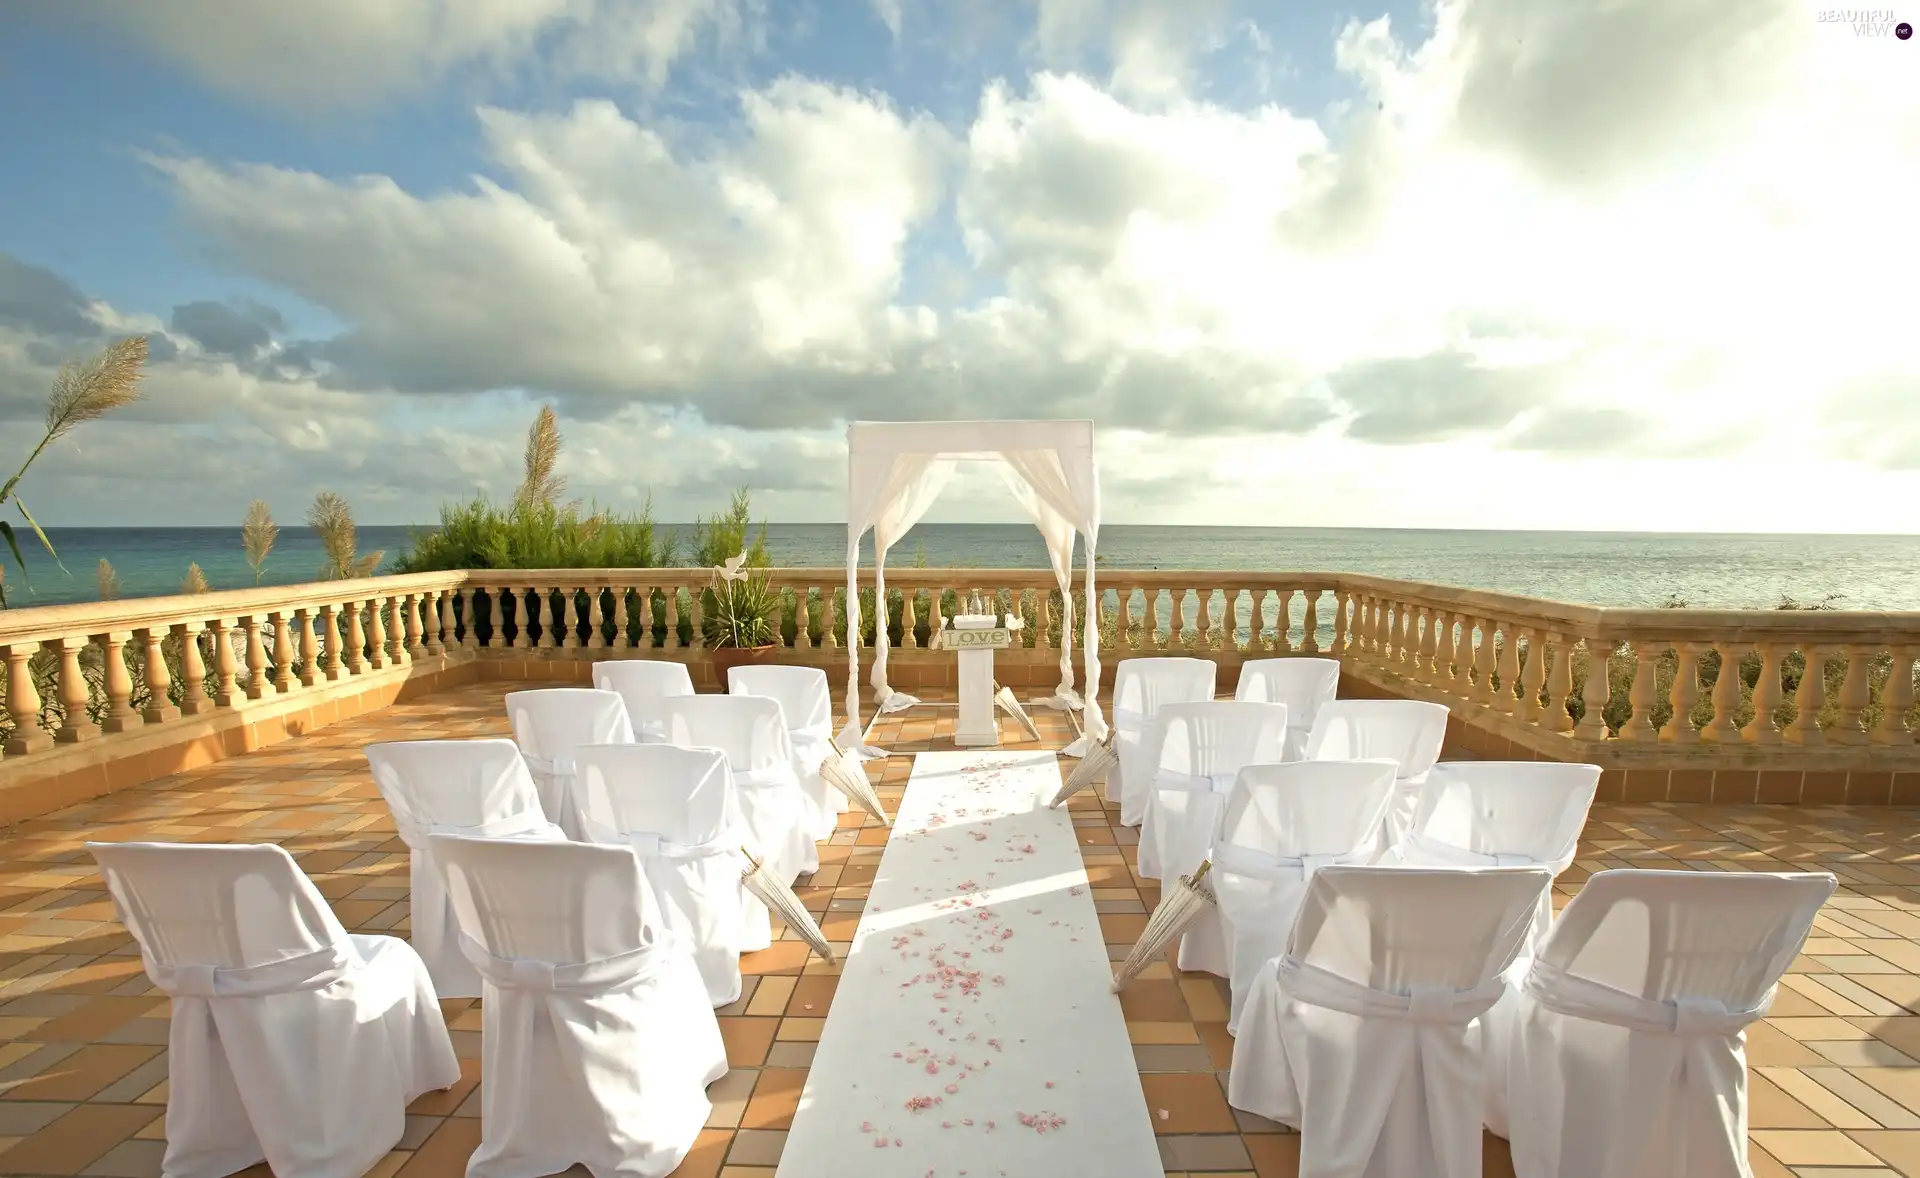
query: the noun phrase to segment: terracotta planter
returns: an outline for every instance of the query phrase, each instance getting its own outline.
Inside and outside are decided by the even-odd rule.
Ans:
[[[779,647],[774,643],[750,648],[730,647],[717,647],[709,650],[711,663],[723,689],[726,687],[730,669],[737,666],[769,664],[775,662]]]

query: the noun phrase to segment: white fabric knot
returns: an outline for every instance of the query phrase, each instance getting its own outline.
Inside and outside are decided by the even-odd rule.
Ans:
[[[1416,986],[1407,994],[1376,989],[1307,963],[1287,953],[1276,962],[1277,979],[1280,989],[1298,1002],[1363,1017],[1379,1017],[1433,1025],[1464,1025],[1493,1007],[1504,991],[1504,980],[1497,977],[1473,989],[1461,991],[1446,987]]]
[[[1691,996],[1659,1001],[1619,990],[1596,981],[1572,975],[1551,963],[1536,961],[1521,984],[1524,992],[1543,1007],[1563,1015],[1649,1033],[1688,1036],[1732,1036],[1767,1015],[1777,988],[1770,989],[1752,1009],[1730,1009],[1721,1000]]]
[[[156,987],[171,997],[192,998],[247,997],[320,989],[345,977],[357,960],[349,945],[330,945],[308,953],[250,966],[230,967],[199,963],[158,964],[150,960],[145,963]]]
[[[630,831],[620,836],[639,856],[674,861],[684,861],[715,856],[737,849],[743,840],[734,832],[729,830],[701,843],[679,843],[658,832]]]
[[[1216,844],[1210,856],[1214,871],[1276,881],[1309,880],[1322,868],[1341,862],[1348,855],[1338,854],[1308,854],[1288,856],[1267,853],[1235,844]]]
[[[1164,770],[1155,777],[1155,788],[1196,793],[1210,793],[1223,794],[1229,792],[1237,779],[1237,771],[1208,774],[1188,774]]]
[[[635,950],[592,961],[557,965],[543,960],[498,957],[463,932],[459,935],[461,952],[486,981],[498,987],[547,994],[624,990],[645,980],[665,966],[674,951],[683,951],[679,942],[665,936]]]
[[[1541,865],[1539,860],[1532,856],[1523,854],[1479,852],[1442,841],[1416,830],[1408,832],[1403,841],[1402,850],[1419,855],[1426,861],[1444,865],[1514,867]]]
[[[736,787],[744,789],[757,789],[794,785],[791,766],[771,766],[764,768],[733,772],[733,780]]]

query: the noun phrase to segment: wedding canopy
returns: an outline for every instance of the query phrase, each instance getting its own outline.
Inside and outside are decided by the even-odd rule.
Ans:
[[[1107,727],[1096,702],[1100,678],[1095,553],[1100,514],[1098,478],[1093,452],[1093,423],[1087,421],[856,422],[849,425],[847,648],[849,655],[844,745],[877,754],[864,743],[858,689],[860,620],[858,588],[859,542],[868,528],[874,531],[876,608],[879,612],[871,683],[879,713],[897,711],[920,701],[892,689],[886,679],[888,648],[884,570],[887,552],[927,511],[961,461],[998,461],[1011,491],[1045,537],[1053,570],[1062,594],[1060,684],[1049,705],[1083,712],[1083,737],[1065,751],[1074,756],[1105,735]],[[1086,689],[1084,698],[1075,691],[1071,649],[1072,614],[1071,567],[1076,532],[1085,536],[1083,642]]]

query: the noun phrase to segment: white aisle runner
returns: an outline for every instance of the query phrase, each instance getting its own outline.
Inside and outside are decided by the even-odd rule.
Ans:
[[[1047,752],[919,753],[828,1016],[777,1171],[778,1178],[973,1178],[1079,1176],[1159,1178],[1163,1171],[1119,1002],[1110,992],[1111,970],[1068,810],[1049,810],[1043,800],[1061,785],[1055,757]]]

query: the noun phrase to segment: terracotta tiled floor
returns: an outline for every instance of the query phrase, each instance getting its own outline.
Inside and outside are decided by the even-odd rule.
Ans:
[[[378,739],[504,734],[500,697],[510,685],[491,683],[429,697],[191,774],[183,774],[0,832],[0,1175],[158,1175],[164,1125],[167,1003],[149,987],[132,944],[115,919],[82,840],[276,841],[290,848],[353,931],[406,933],[407,855],[371,785],[359,748]],[[1750,1033],[1752,1158],[1758,1178],[1920,1173],[1920,845],[1913,810],[1662,805],[1596,807],[1579,862],[1557,885],[1569,896],[1590,873],[1608,866],[1832,870],[1843,882],[1765,1022]],[[1121,997],[1168,1174],[1294,1175],[1297,1137],[1227,1108],[1222,1087],[1229,1059],[1224,982],[1158,965]],[[749,986],[739,1002],[719,1012],[734,1071],[711,1088],[715,1113],[682,1175],[771,1178],[838,977],[785,938],[743,961]],[[459,1087],[415,1104],[406,1138],[375,1174],[458,1176],[478,1139],[479,1009],[463,999],[443,1004],[467,1073]],[[1089,794],[1071,804],[1111,953],[1122,955],[1158,895],[1132,874],[1136,836]],[[801,894],[837,942],[850,939],[885,843],[885,831],[848,815]],[[874,742],[905,752],[942,743],[953,713],[934,709],[893,716],[875,728]],[[880,792],[893,805],[911,768],[905,756],[885,763]],[[1047,745],[1058,747],[1069,735],[1062,715],[1037,711]],[[1490,1140],[1487,1174],[1507,1174],[1503,1143]]]

